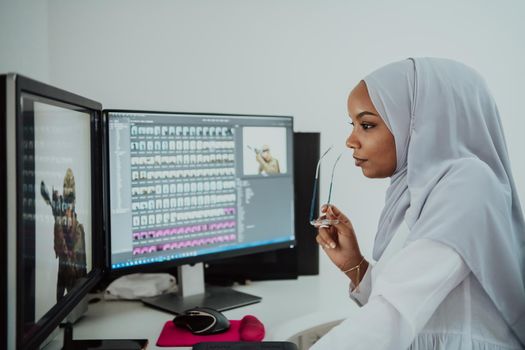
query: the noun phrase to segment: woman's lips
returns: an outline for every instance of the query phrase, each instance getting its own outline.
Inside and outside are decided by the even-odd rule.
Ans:
[[[358,167],[362,165],[365,161],[366,163],[366,159],[361,159],[356,157],[352,157],[355,159],[355,166],[359,166]]]

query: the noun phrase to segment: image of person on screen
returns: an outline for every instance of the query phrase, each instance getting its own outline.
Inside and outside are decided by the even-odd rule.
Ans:
[[[263,145],[261,150],[255,149],[256,156],[256,160],[259,164],[259,168],[258,170],[259,174],[267,175],[272,174],[279,174],[280,172],[279,163],[277,159],[270,154],[270,149],[268,145]]]
[[[63,188],[62,194],[53,188],[51,197],[43,180],[41,183],[41,195],[45,201],[51,208],[54,219],[54,248],[55,256],[58,260],[58,269],[56,299],[59,300],[75,286],[76,281],[80,278],[85,277],[87,273],[86,260],[85,235],[84,228],[82,224],[78,222],[75,207],[76,194],[75,187],[75,180],[72,169],[68,168],[64,177]]]
[[[386,65],[369,74],[354,87],[347,100],[348,120],[352,127],[346,139],[346,146],[353,154],[353,162],[367,179],[390,179],[370,254],[363,252],[356,233],[358,229],[342,209],[332,204],[322,206],[316,239],[341,276],[349,282],[350,298],[360,307],[349,312],[349,317],[318,340],[310,350],[463,349],[525,349],[525,221],[513,176],[501,118],[495,101],[483,77],[472,68],[454,60],[438,58],[411,58]],[[356,208],[367,203],[355,197]],[[348,186],[356,183],[349,179]]]

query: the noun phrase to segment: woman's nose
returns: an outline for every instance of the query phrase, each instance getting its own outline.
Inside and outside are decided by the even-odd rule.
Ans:
[[[354,134],[354,131],[352,131],[346,140],[346,145],[347,147],[352,149],[356,149],[360,147],[360,143],[358,142],[357,138]]]

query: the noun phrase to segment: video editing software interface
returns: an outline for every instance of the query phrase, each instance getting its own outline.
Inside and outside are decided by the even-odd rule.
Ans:
[[[285,245],[294,243],[293,172],[293,121],[291,117],[225,115],[110,111],[106,112],[109,134],[109,168],[111,235],[111,268],[115,269],[268,245]]]

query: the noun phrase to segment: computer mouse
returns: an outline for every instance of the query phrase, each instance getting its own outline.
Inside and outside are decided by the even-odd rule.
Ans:
[[[220,333],[228,330],[230,326],[229,320],[220,312],[212,308],[200,307],[197,307],[187,310],[182,314],[177,315],[173,320],[173,322],[177,327],[184,328],[195,334],[203,335]]]

